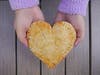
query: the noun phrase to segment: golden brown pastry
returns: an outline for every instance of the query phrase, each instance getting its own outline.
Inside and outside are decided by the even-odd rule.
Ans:
[[[64,21],[62,21],[55,23],[53,27],[51,27],[49,23],[42,21],[36,21],[38,22],[34,22],[30,27],[27,33],[28,42],[30,50],[41,60],[50,68],[54,68],[61,60],[65,58],[66,55],[70,52],[73,47],[76,37],[76,33],[74,29],[71,24],[68,23]]]

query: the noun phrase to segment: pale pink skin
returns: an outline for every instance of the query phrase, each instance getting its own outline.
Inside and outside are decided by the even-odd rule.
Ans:
[[[39,7],[38,6],[34,6],[34,7],[22,9],[17,10],[16,9],[15,14],[14,27],[16,31],[18,39],[25,45],[28,46],[27,42],[26,33],[31,23],[38,20],[44,20],[44,17]]]
[[[18,39],[25,45],[28,46],[27,42],[26,33],[31,23],[38,20],[45,20],[42,12],[38,6],[33,6],[35,7],[20,9],[15,11],[15,16],[14,27],[16,31]],[[58,14],[56,15],[55,22],[65,20],[72,24],[75,29],[77,33],[77,38],[75,42],[75,46],[79,44],[82,39],[83,41],[85,30],[84,25],[85,25],[83,16],[79,15],[75,15],[65,14],[61,12],[58,11]]]

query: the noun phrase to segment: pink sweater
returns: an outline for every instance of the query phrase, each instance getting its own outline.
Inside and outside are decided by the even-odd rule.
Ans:
[[[58,11],[65,13],[74,14],[79,14],[85,16],[86,12],[86,8],[88,4],[88,0],[61,0],[61,1],[58,7]],[[39,5],[39,0],[9,0],[12,10],[20,9],[25,8],[33,7],[34,6]]]

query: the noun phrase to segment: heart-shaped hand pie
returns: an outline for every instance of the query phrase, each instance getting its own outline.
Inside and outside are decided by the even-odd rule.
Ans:
[[[62,21],[55,23],[53,27],[49,26],[51,25],[46,22],[42,21],[36,21],[38,22],[34,22],[30,27],[27,33],[27,35],[29,47],[34,54],[41,60],[46,64],[47,64],[49,68],[54,68],[56,64],[57,65],[62,59],[64,59],[66,55],[70,52],[73,47],[76,37],[76,33],[72,25],[66,22]]]

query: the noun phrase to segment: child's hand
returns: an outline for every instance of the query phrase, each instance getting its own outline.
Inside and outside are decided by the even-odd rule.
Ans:
[[[20,9],[15,11],[15,16],[14,27],[16,31],[18,39],[25,45],[27,46],[27,42],[26,33],[28,29],[29,28],[31,23],[37,20],[44,20],[43,14],[42,13],[39,7],[37,6],[30,8]]]
[[[85,24],[83,16],[79,15],[74,15],[66,14],[59,12],[58,13],[56,17],[55,21],[59,21],[64,20],[72,24],[76,31],[76,37],[75,46],[76,46],[81,42],[79,41],[83,40],[85,32],[85,27],[84,26]]]

